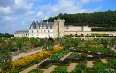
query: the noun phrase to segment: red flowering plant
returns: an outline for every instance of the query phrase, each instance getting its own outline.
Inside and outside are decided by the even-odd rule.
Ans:
[[[12,44],[12,46],[18,46],[16,44]]]
[[[58,45],[59,43],[58,42],[54,42],[54,45]]]
[[[0,43],[0,47],[4,46],[4,44],[2,43]]]

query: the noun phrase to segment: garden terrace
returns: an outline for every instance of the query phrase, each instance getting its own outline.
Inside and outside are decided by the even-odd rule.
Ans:
[[[58,46],[60,47],[55,47],[52,51],[50,50],[46,50],[48,51],[44,50],[42,52],[38,52],[38,53],[27,56],[14,61],[12,61],[11,65],[11,69],[7,72],[17,72],[17,73],[24,70],[25,69],[35,64],[37,64],[48,57],[49,57],[50,54],[53,53],[57,52],[64,49],[62,46]]]
[[[52,63],[50,64],[57,66],[53,69],[55,70],[50,73],[61,72],[69,73],[68,72],[68,68],[71,64],[76,63],[77,63],[73,69],[73,70],[69,72],[74,73],[76,73],[76,71],[83,72],[81,71],[86,72],[88,73],[91,72],[99,73],[100,71],[102,72],[115,72],[116,68],[115,69],[115,64],[114,62],[116,61],[112,61],[116,58],[115,57],[114,55],[105,53],[106,54],[102,53],[102,54],[97,51],[96,53],[95,51],[93,52],[89,51],[85,50],[87,51],[81,50],[72,50],[71,48],[70,52],[73,52],[63,60],[57,60],[59,59],[53,60],[48,60]],[[92,61],[93,65],[92,66],[92,63],[90,67],[87,66],[87,61],[90,62],[88,61]],[[90,56],[90,54],[94,57],[87,57],[88,53]],[[104,60],[102,59],[106,58],[105,61],[108,61],[104,63],[102,60]],[[108,71],[106,69],[108,68],[109,70]],[[49,68],[51,65],[49,66],[48,64]],[[110,69],[114,69],[112,70],[110,70]],[[80,53],[82,54],[77,54]],[[60,50],[59,52],[61,52]],[[46,68],[48,68],[47,66]]]
[[[101,39],[97,39],[89,40],[79,39],[75,38],[75,39],[66,37],[66,38],[59,39],[59,41],[57,40],[54,41],[60,43],[58,44],[63,46],[56,47],[53,49],[48,49],[48,47],[47,45],[47,49],[42,49],[42,51],[37,53],[20,58],[11,62],[10,65],[10,69],[7,70],[7,72],[12,73],[31,73],[39,73],[37,72],[43,73],[47,73],[45,72],[52,73],[60,72],[71,73],[78,73],[76,72],[83,73],[99,73],[103,72],[104,73],[113,72],[115,73],[116,71],[116,52],[110,48],[111,47],[113,43],[108,45],[110,47],[108,47],[102,43],[105,43],[100,41],[102,40]],[[111,43],[111,40],[108,40],[109,43]],[[89,67],[88,64],[90,65]],[[73,67],[75,68],[70,68]],[[106,42],[108,41],[104,41]],[[92,63],[90,64],[88,63]]]

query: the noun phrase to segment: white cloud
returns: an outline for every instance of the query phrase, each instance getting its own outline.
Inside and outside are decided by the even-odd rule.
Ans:
[[[2,19],[2,23],[0,23],[0,28],[1,26],[1,24],[2,26],[6,27],[6,25],[2,25],[3,24],[5,23],[5,24],[9,25],[8,21],[9,22],[11,22],[10,25],[13,25],[13,28],[18,28],[16,27],[23,29],[21,28],[23,27],[19,25],[24,25],[22,26],[26,25],[24,28],[28,28],[28,27],[34,19],[35,20],[39,20],[48,19],[50,17],[58,15],[60,13],[65,13],[69,14],[78,13],[87,12],[91,12],[101,9],[101,7],[94,8],[93,10],[91,9],[87,9],[83,8],[83,5],[90,2],[100,1],[102,0],[58,0],[54,3],[53,4],[51,3],[46,4],[46,5],[39,3],[40,1],[44,1],[43,2],[47,0],[0,0],[0,19]],[[16,31],[16,30],[17,29],[13,30]]]
[[[94,9],[87,9],[83,8],[83,6],[85,3],[96,2],[103,1],[101,0],[57,0],[59,1],[55,4],[50,4],[50,3],[46,5],[40,6],[39,7],[41,8],[38,8],[42,11],[45,11],[47,13],[43,15],[46,16],[44,18],[58,15],[60,13],[65,13],[70,14],[81,13],[86,12],[84,13],[90,12],[88,13],[92,12],[97,11],[101,9],[102,8],[98,7]],[[44,14],[40,13],[40,16]]]
[[[75,0],[60,0],[55,4],[50,4],[42,6],[40,6],[41,8],[41,10],[43,10],[47,12],[46,15],[46,17],[49,17],[57,15],[60,13],[66,13],[71,14],[76,13],[87,12],[88,10],[82,8],[82,5],[78,3],[79,1],[78,2]],[[41,15],[42,15],[42,14],[41,13]]]
[[[36,15],[36,17],[37,17],[41,20],[43,20],[45,16],[43,12],[42,11],[38,11]]]
[[[22,22],[22,24],[23,26],[28,25],[24,22]]]
[[[12,21],[16,19],[8,16],[4,16],[3,19],[3,20],[7,22],[11,22]]]
[[[46,16],[42,19],[45,20],[46,20],[50,17]]]
[[[80,0],[80,3],[85,3],[96,2],[101,2],[103,0]]]
[[[0,13],[3,14],[10,14],[12,12],[11,7],[0,7]]]

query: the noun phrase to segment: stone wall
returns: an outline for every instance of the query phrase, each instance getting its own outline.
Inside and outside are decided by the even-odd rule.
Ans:
[[[94,33],[95,34],[109,34],[111,36],[116,36],[116,32],[99,32],[101,31],[97,32],[95,32],[87,31],[89,32],[85,31],[81,32],[81,31],[76,32],[72,31],[67,31],[66,30],[65,35],[76,35],[74,34],[79,35],[90,35]]]

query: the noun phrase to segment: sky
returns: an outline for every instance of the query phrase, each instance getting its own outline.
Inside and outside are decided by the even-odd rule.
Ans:
[[[116,0],[0,0],[0,33],[9,33],[14,34],[15,31],[20,30],[28,30],[33,20],[35,21],[39,21],[47,19],[50,17],[52,17],[56,16],[60,13],[74,14],[77,13],[89,13],[101,11],[114,10],[116,10]]]

